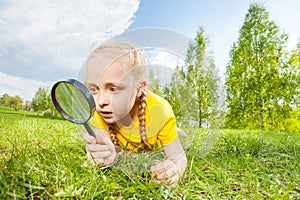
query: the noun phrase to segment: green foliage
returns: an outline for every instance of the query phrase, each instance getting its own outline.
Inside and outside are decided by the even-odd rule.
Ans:
[[[295,75],[294,66],[287,64],[287,59],[285,50],[287,41],[287,35],[281,32],[279,28],[274,21],[269,20],[269,14],[264,7],[258,4],[251,4],[243,25],[240,30],[240,34],[238,42],[234,43],[230,53],[231,59],[226,70],[226,98],[228,105],[228,114],[226,120],[226,126],[234,128],[244,128],[268,130],[277,130],[283,120],[288,118],[293,105],[297,89],[297,84],[295,84]]]
[[[11,98],[8,94],[3,94],[1,98],[0,99],[0,105],[5,107],[9,107],[10,106],[10,102]]]
[[[18,95],[14,96],[10,96],[7,94],[3,94],[3,95],[0,99],[0,106],[8,107],[13,108],[16,110],[18,110],[22,109],[23,103],[23,99],[19,96]]]
[[[184,83],[183,81],[178,74],[179,70],[179,66],[176,66],[174,73],[172,76],[172,79],[170,84],[166,85],[162,88],[162,93],[161,91],[163,98],[164,98],[171,104],[172,108],[177,120],[178,123],[181,127],[184,121],[184,114],[182,111],[182,110],[187,109],[187,104],[183,102],[182,98],[180,97],[183,97],[185,92]]]
[[[33,99],[32,100],[32,106],[33,110],[40,113],[44,111],[48,108],[49,102],[50,102],[48,94],[49,92],[47,88],[44,88],[40,87],[36,92]]]
[[[12,97],[11,102],[11,108],[12,106],[15,110],[19,110],[22,109],[23,103],[23,101],[21,97],[17,95],[17,96]]]
[[[287,97],[291,99],[288,99],[295,105],[299,107],[300,105],[300,63],[300,37],[297,45],[296,48],[289,53],[289,58],[287,63],[288,67],[292,69],[293,70],[289,71],[291,77],[290,81],[290,85],[294,87],[291,87],[287,88],[288,92],[289,92],[296,95],[287,95]]]
[[[282,121],[281,129],[279,130],[284,131],[293,132],[295,133],[300,132],[300,109],[299,107],[290,112],[290,117]]]
[[[195,39],[190,44],[187,52],[185,65],[181,67],[177,67],[168,91],[171,104],[175,110],[176,116],[182,124],[193,125],[200,127],[212,127],[212,119],[217,115],[219,107],[216,105],[219,103],[218,88],[218,75],[214,63],[213,57],[207,53],[208,40],[204,34],[204,29],[200,28]],[[173,97],[175,93],[176,98]]]
[[[85,146],[76,125],[64,120],[53,119],[42,117],[30,112],[20,111],[0,107],[0,199],[300,199],[300,193],[300,148],[299,144],[300,138],[299,133],[290,133],[286,132],[278,133],[253,131],[225,130],[219,133],[219,137],[212,140],[204,139],[212,134],[204,129],[191,129],[187,131],[189,138],[193,135],[193,140],[187,149],[188,165],[183,182],[177,188],[150,183],[151,177],[150,172],[138,171],[138,165],[149,164],[149,157],[145,156],[128,158],[125,168],[121,165],[110,168],[101,168],[87,163],[85,156]],[[210,143],[208,148],[206,142]],[[134,170],[129,170],[133,166]]]
[[[150,84],[149,89],[156,94],[162,96],[162,90],[163,86],[160,83],[160,82],[159,78],[155,77],[153,70],[151,69],[149,73]]]
[[[43,113],[43,115],[48,116],[59,117],[60,115],[54,106],[54,105],[51,98],[51,93],[48,88],[44,88],[40,87],[36,92],[34,97],[32,100],[32,106],[33,110],[39,113]]]

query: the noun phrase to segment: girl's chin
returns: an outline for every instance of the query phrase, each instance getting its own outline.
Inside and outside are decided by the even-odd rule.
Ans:
[[[103,119],[107,124],[111,124],[115,123],[115,120],[112,118],[103,118]]]

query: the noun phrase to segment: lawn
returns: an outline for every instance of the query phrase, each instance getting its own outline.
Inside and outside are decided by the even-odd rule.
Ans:
[[[8,108],[0,108],[0,199],[300,199],[300,133],[279,133],[241,130],[205,130],[195,129],[189,130],[184,142],[189,162],[184,179],[180,185],[175,188],[149,183],[151,176],[147,170],[151,161],[151,155],[142,155],[126,159],[118,165],[110,168],[100,168],[87,163],[85,157],[85,147],[80,134],[83,130],[80,126],[61,119],[47,118],[23,111],[14,111]]]

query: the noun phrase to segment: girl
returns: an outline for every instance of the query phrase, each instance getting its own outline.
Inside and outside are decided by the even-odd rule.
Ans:
[[[146,67],[145,60],[142,54],[129,43],[110,41],[100,46],[93,51],[88,58],[86,63],[87,81],[87,86],[92,94],[96,103],[96,112],[89,122],[92,126],[96,135],[96,139],[85,133],[83,137],[86,142],[87,158],[94,161],[101,166],[110,165],[116,160],[118,153],[123,150],[136,151],[147,151],[156,150],[162,148],[165,155],[165,161],[149,168],[155,181],[159,183],[164,182],[169,182],[174,188],[187,167],[187,161],[185,153],[178,136],[175,117],[171,107],[168,102],[150,91],[146,87]]]

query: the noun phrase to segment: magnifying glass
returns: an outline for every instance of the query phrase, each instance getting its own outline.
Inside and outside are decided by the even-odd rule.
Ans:
[[[73,79],[68,79],[66,80],[60,81],[54,84],[51,91],[51,95],[54,105],[60,114],[67,120],[77,124],[83,124],[87,131],[91,136],[96,137],[92,129],[87,122],[91,118],[94,113],[96,109],[94,100],[92,95],[86,87],[80,81]]]

